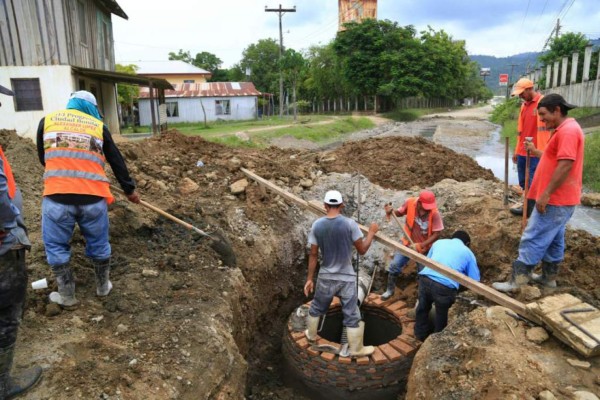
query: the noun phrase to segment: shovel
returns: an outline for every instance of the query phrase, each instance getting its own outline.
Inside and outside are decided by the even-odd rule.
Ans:
[[[394,211],[393,209],[391,214],[393,218],[397,223],[399,226],[402,233],[407,240],[412,246],[414,243],[414,242],[410,236],[405,232],[404,227],[398,218],[395,214],[395,209]],[[392,205],[391,201],[390,203],[387,203],[391,206]]]
[[[211,239],[211,246],[221,257],[221,259],[225,265],[232,267],[236,267],[236,258],[232,248],[226,239],[216,232],[209,234],[202,230],[180,219],[153,205],[142,200],[141,199],[139,204],[190,230],[194,231],[204,237]],[[125,196],[125,192],[119,188],[111,185],[111,189]]]

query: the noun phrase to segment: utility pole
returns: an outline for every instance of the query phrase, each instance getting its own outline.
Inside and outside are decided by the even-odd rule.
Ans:
[[[283,9],[280,3],[278,8],[268,8],[265,5],[265,12],[274,12],[278,13],[279,19],[279,32],[280,36],[279,59],[280,63],[283,53],[283,38],[282,19],[283,15],[287,12],[296,12],[296,6],[292,9]],[[280,119],[283,115],[283,72],[280,64],[279,92],[279,113]]]

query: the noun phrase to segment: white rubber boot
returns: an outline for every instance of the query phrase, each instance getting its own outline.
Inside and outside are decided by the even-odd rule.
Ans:
[[[317,336],[318,327],[320,319],[320,317],[314,317],[309,314],[306,321],[307,328],[305,331],[305,335],[307,339],[309,342],[313,342],[316,340]]]
[[[348,342],[349,346],[350,354],[353,357],[359,357],[371,355],[374,351],[374,346],[363,346],[364,330],[365,326],[364,321],[359,321],[359,327],[355,328],[347,327]]]

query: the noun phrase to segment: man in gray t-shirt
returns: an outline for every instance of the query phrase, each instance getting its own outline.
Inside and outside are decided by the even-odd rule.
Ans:
[[[327,212],[326,217],[320,218],[313,223],[308,237],[308,241],[311,247],[309,256],[308,275],[304,288],[304,292],[307,297],[315,288],[313,278],[316,270],[319,251],[321,251],[322,258],[315,295],[310,307],[307,322],[306,338],[310,341],[315,341],[317,334],[319,318],[327,312],[334,296],[339,297],[342,305],[343,323],[347,329],[350,354],[354,356],[370,355],[374,350],[373,346],[363,347],[364,324],[361,320],[358,305],[358,296],[356,284],[357,277],[352,265],[352,251],[353,247],[362,255],[367,252],[378,229],[376,222],[371,224],[367,237],[363,241],[363,235],[355,221],[342,215],[343,201],[341,194],[337,191],[330,191],[325,194],[324,205]]]

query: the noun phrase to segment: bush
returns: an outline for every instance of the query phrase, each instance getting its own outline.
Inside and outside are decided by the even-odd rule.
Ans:
[[[491,122],[502,125],[506,122],[512,120],[516,120],[518,117],[521,103],[519,97],[513,97],[495,107],[491,115],[490,120]]]
[[[592,133],[585,136],[585,151],[584,158],[583,181],[584,185],[595,192],[600,192],[600,131]]]

